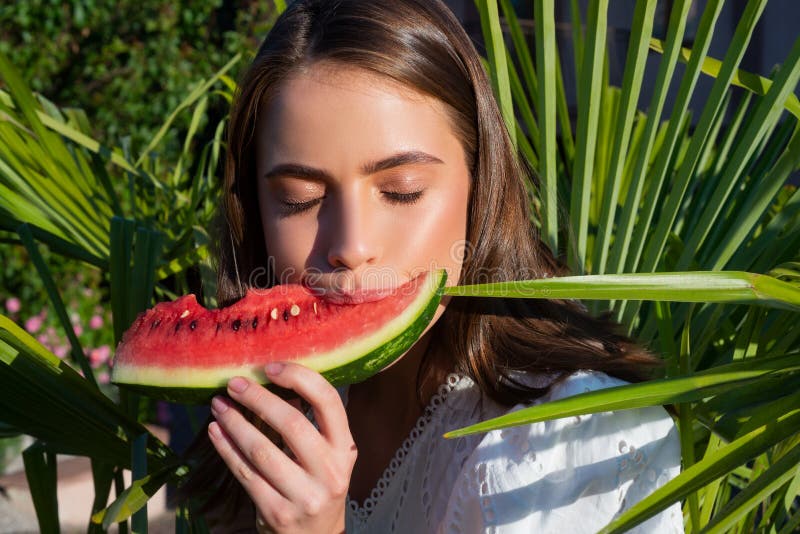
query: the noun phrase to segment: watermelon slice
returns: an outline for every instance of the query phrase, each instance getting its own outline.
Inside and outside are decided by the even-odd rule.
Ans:
[[[426,328],[437,309],[446,279],[446,270],[428,271],[397,288],[379,300],[348,305],[316,294],[302,285],[280,285],[267,290],[249,290],[243,299],[228,307],[210,310],[199,305],[194,295],[186,295],[172,302],[161,303],[139,315],[129,330],[124,333],[113,360],[112,382],[156,398],[189,403],[206,402],[234,376],[245,376],[265,384],[269,382],[263,372],[264,364],[274,361],[294,361],[321,372],[334,386],[362,381],[381,370],[410,348]]]

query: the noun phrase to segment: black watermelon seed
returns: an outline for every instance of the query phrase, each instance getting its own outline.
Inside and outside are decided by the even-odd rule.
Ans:
[[[219,332],[220,331],[222,327],[221,323],[217,323],[216,330],[216,332]]]
[[[196,329],[197,325],[197,321],[196,320],[192,320],[194,321],[191,321],[189,326],[192,331],[193,331]]]
[[[176,323],[174,331],[177,333],[179,330],[181,326],[181,322],[179,321],[180,322]]]
[[[253,319],[251,324],[253,329],[257,329],[256,328],[258,324],[258,319],[257,317],[253,318]]]
[[[238,331],[240,329],[241,325],[241,320],[237,319],[233,321],[232,326],[232,327],[234,331]]]
[[[160,319],[155,319],[151,325],[151,330],[154,329],[160,325],[161,321]]]
[[[289,318],[289,312],[288,310],[284,310],[283,315],[283,319],[288,322]]]

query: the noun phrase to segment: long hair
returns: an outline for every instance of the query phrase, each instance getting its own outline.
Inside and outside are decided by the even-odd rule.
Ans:
[[[567,275],[567,271],[540,237],[533,222],[531,188],[536,185],[513,147],[477,51],[456,18],[440,0],[296,0],[282,13],[241,79],[228,126],[228,146],[219,223],[217,228],[218,300],[226,305],[242,297],[257,273],[260,285],[275,283],[261,224],[256,191],[254,135],[258,115],[287,77],[321,62],[365,69],[439,100],[444,105],[454,132],[463,147],[471,179],[467,231],[460,285]],[[508,406],[544,395],[548,388],[533,388],[516,379],[518,371],[545,372],[562,379],[578,369],[598,370],[631,382],[644,379],[661,361],[626,337],[607,315],[592,318],[581,304],[566,300],[453,298],[430,332],[431,338],[418,375],[418,389],[423,380],[440,380],[453,369],[468,374],[488,397]],[[210,447],[203,431],[192,450],[205,459],[190,487],[243,492]]]

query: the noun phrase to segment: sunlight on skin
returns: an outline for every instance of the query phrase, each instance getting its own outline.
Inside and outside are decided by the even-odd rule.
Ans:
[[[422,271],[444,267],[448,272],[448,285],[458,285],[462,259],[457,252],[465,241],[470,177],[461,143],[455,136],[442,103],[364,70],[319,64],[285,81],[275,99],[263,110],[257,130],[259,193],[266,247],[275,262],[275,273],[281,283],[305,283],[326,292],[395,288]],[[364,167],[395,155],[410,152],[414,154],[403,163],[376,171]],[[431,325],[440,317],[450,297],[443,298]]]

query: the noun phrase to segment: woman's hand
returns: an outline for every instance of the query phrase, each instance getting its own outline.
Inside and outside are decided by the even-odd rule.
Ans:
[[[256,508],[259,523],[276,532],[344,532],[345,502],[357,453],[349,428],[346,412],[337,391],[318,373],[298,364],[267,364],[265,370],[270,381],[281,387],[294,390],[312,406],[319,430],[295,407],[253,381],[237,377],[228,382],[228,393],[233,400],[251,411],[279,434],[297,459],[292,459],[247,420],[230,400],[220,397],[213,398],[211,410],[216,421],[209,424],[208,431],[211,441],[231,471],[250,496]]]

